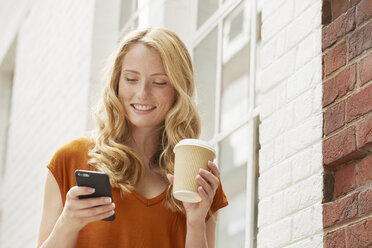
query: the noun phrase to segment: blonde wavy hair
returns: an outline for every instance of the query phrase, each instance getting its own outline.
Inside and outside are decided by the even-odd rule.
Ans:
[[[194,91],[194,73],[191,58],[185,45],[175,33],[165,28],[146,28],[133,31],[124,37],[116,53],[114,61],[109,66],[109,76],[104,88],[102,100],[94,117],[98,126],[93,135],[94,146],[89,151],[89,164],[97,170],[108,173],[112,187],[120,188],[122,193],[129,193],[140,180],[144,167],[139,156],[128,146],[131,138],[131,129],[124,109],[118,98],[118,87],[121,76],[123,58],[130,49],[133,44],[141,43],[157,51],[160,55],[167,75],[176,92],[175,103],[169,111],[161,127],[158,150],[153,156],[150,162],[153,169],[165,180],[167,173],[174,174],[174,160],[173,147],[181,140],[185,138],[198,138],[200,134],[200,119],[194,102],[192,98]],[[184,213],[183,204],[172,196],[172,185],[168,185],[165,204],[173,210]]]

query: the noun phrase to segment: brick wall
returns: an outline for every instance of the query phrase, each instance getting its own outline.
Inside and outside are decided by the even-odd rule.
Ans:
[[[325,234],[324,246],[328,248],[335,247],[370,247],[372,243],[372,109],[372,0],[351,1],[343,0],[341,1],[323,1],[323,35],[322,40],[323,62],[323,106],[324,118],[323,141],[323,162],[325,170],[324,181],[325,186],[324,191],[323,222]]]
[[[294,0],[271,1],[267,0],[262,2],[262,30],[261,79],[259,87],[262,94],[260,137],[261,149],[259,159],[260,172],[259,183],[258,228],[257,246],[273,248],[278,247],[292,247],[311,248],[323,246],[322,208],[321,202],[323,194],[322,169],[322,113],[321,44],[321,10],[322,2],[318,0],[304,1]]]

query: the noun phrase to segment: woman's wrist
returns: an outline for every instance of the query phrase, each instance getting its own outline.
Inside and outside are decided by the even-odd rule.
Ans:
[[[191,220],[187,219],[186,224],[187,222],[187,226],[188,230],[190,228],[201,231],[205,231],[206,227],[206,224],[204,219],[195,220]]]
[[[47,239],[45,240],[41,246],[41,248],[57,247],[62,248],[70,248],[75,247],[79,231],[81,231],[77,229],[70,226],[64,219],[60,217],[57,221],[51,233]]]
[[[185,247],[188,248],[204,248],[208,247],[207,243],[206,232],[206,225],[205,221],[201,220],[203,221],[187,221],[187,230]]]
[[[71,236],[78,235],[78,232],[79,234],[81,228],[76,227],[72,225],[61,215],[57,222],[55,226],[55,228],[57,232],[67,236]]]

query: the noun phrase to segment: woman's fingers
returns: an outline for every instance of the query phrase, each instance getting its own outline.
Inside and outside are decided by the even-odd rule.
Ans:
[[[212,187],[202,176],[198,175],[197,174],[196,179],[198,183],[208,195],[212,194],[213,193],[213,189]]]
[[[202,201],[207,201],[210,205],[213,200],[215,193],[219,183],[219,178],[214,174],[217,173],[219,174],[217,167],[216,166],[217,172],[215,169],[214,173],[213,173],[212,169],[211,172],[200,168],[199,175],[196,176],[196,179],[199,185],[198,190],[200,197],[201,195]]]
[[[199,186],[198,189],[198,190],[200,197],[201,195],[202,201],[210,201],[209,194],[204,190],[202,186]]]
[[[220,176],[220,173],[218,168],[216,164],[210,161],[208,161],[208,167],[215,176],[218,177]]]
[[[104,205],[109,205],[112,201],[111,197],[96,197],[94,198],[81,199],[78,201],[79,209],[91,208],[92,207]]]
[[[68,199],[79,199],[78,196],[81,195],[88,195],[93,194],[95,189],[90,187],[76,186],[74,186],[68,191],[67,196]]]
[[[110,211],[113,211],[115,207],[115,204],[113,203],[110,204],[102,205],[101,206],[93,207],[81,210],[80,211],[80,216],[83,218],[88,218],[100,215],[106,213]]]
[[[80,195],[89,195],[93,193],[93,188],[77,186],[73,186],[67,194],[64,212],[65,216],[71,220],[77,226],[83,227],[88,223],[94,221],[106,218],[112,216],[115,206],[111,197],[98,197],[82,199],[78,199]]]
[[[67,194],[67,195],[70,205],[73,205],[74,210],[75,209],[83,209],[104,205],[108,205],[112,202],[112,198],[110,197],[99,197],[80,199],[79,198],[80,195],[89,195],[93,193],[95,188],[76,186],[75,186],[71,188]]]
[[[102,213],[96,214],[98,215],[91,216],[87,218],[86,219],[87,223],[88,223],[104,219],[112,216],[115,212],[114,210],[110,210],[106,211]]]
[[[199,174],[211,187],[215,189],[218,186],[219,182],[219,178],[212,173],[206,170],[202,169],[200,169]]]

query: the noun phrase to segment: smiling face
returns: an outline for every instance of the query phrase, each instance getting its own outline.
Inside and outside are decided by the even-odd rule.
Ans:
[[[118,90],[118,97],[124,109],[133,128],[151,128],[155,129],[159,127],[165,119],[166,115],[173,105],[175,97],[175,91],[166,74],[160,55],[157,51],[146,46],[140,43],[138,43],[131,46],[129,50],[124,57],[122,66],[122,70]]]

